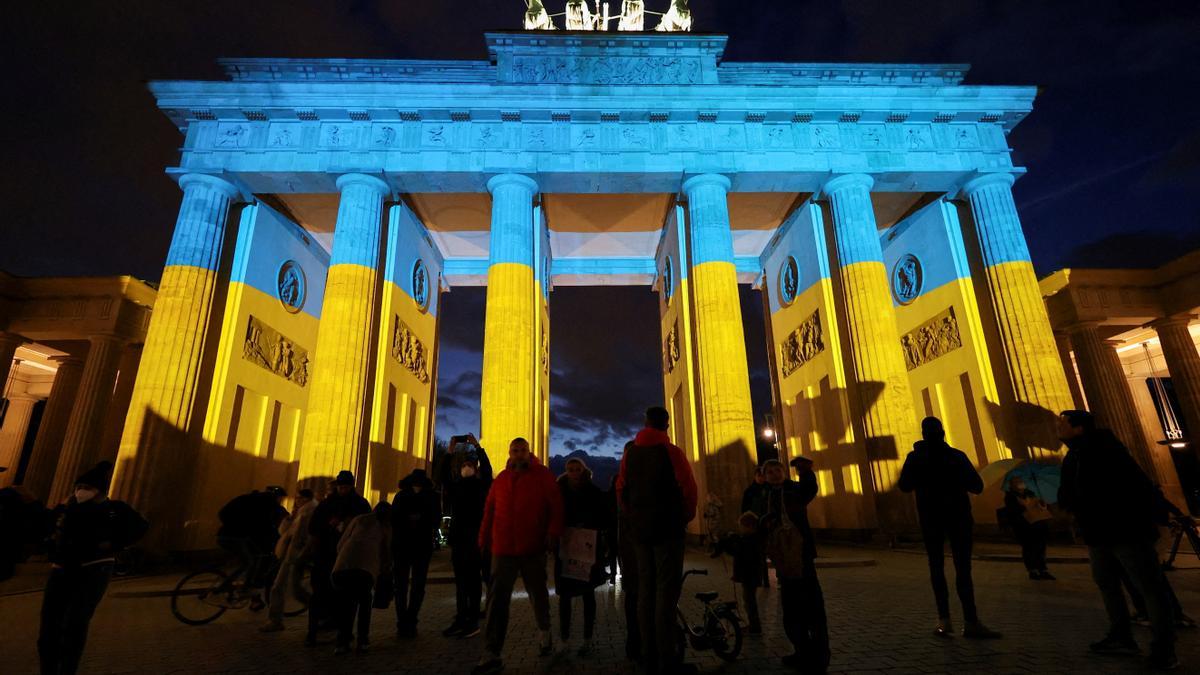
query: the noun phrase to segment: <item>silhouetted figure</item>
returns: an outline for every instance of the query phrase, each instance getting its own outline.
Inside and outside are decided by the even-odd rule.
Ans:
[[[1009,523],[1022,549],[1022,558],[1030,579],[1035,580],[1055,580],[1054,576],[1047,570],[1046,556],[1048,533],[1048,525],[1051,515],[1044,501],[1029,489],[1021,478],[1013,477],[1005,494],[1005,511]]]
[[[1123,573],[1144,598],[1152,626],[1153,635],[1149,665],[1157,669],[1170,669],[1178,666],[1174,647],[1175,633],[1168,587],[1154,544],[1158,537],[1157,514],[1161,507],[1155,487],[1122,444],[1110,431],[1096,428],[1094,417],[1086,411],[1069,410],[1058,417],[1058,435],[1070,449],[1063,461],[1058,505],[1074,515],[1077,527],[1088,546],[1093,578],[1101,593],[1110,622],[1108,636],[1090,646],[1095,653],[1126,655],[1140,652],[1131,630],[1131,618],[1120,586]]]
[[[450,469],[458,475],[449,474],[443,481],[444,497],[451,513],[448,535],[456,590],[456,613],[452,624],[442,632],[444,637],[472,637],[478,635],[483,581],[487,576],[487,562],[479,546],[479,532],[483,517],[484,507],[492,479],[492,471],[485,452],[472,443],[467,450],[454,450],[458,456],[457,468]]]
[[[354,517],[346,526],[337,544],[337,556],[331,572],[331,584],[337,595],[337,617],[338,631],[334,655],[348,654],[352,640],[356,641],[356,650],[361,654],[369,649],[370,622],[373,605],[372,593],[378,581],[391,573],[391,506],[384,500],[378,504],[372,512]]]
[[[309,622],[305,646],[316,646],[317,628],[336,620],[336,597],[330,579],[338,554],[338,543],[349,522],[357,516],[372,512],[369,503],[355,491],[355,478],[350,471],[342,470],[331,484],[332,492],[323,499],[314,510],[309,530],[313,567],[311,577],[313,590],[309,608]]]
[[[428,570],[434,547],[435,533],[441,522],[440,498],[423,469],[415,469],[399,483],[399,490],[392,502],[392,539],[395,605],[398,637],[409,638],[416,636],[419,614],[425,594]]]
[[[279,568],[272,585],[269,598],[269,615],[268,622],[260,628],[260,632],[276,632],[284,630],[283,617],[288,599],[300,596],[303,566],[306,557],[311,519],[317,505],[311,489],[299,489],[295,500],[294,511],[280,526],[280,538],[275,547],[275,555],[279,562]]]
[[[25,561],[29,547],[45,538],[48,534],[53,524],[52,512],[22,486],[10,486],[0,490],[0,582],[12,578],[17,564]]]
[[[822,592],[815,568],[816,547],[807,515],[807,506],[818,493],[816,477],[810,460],[797,458],[791,463],[798,471],[799,481],[791,481],[785,466],[777,460],[769,460],[762,465],[768,489],[765,514],[760,520],[760,528],[767,534],[766,546],[776,567],[784,630],[795,652],[781,659],[785,666],[813,673],[824,673],[829,666],[830,654],[827,621]]]
[[[762,587],[763,575],[762,563],[766,556],[764,537],[759,527],[759,515],[752,511],[746,511],[739,518],[739,533],[726,535],[717,543],[717,553],[729,554],[733,560],[733,569],[732,580],[741,586],[748,625],[748,634],[753,635],[761,635],[762,631],[757,599],[757,589]],[[766,506],[765,499],[763,505],[764,511]]]
[[[918,514],[929,563],[931,580],[939,618],[935,634],[941,637],[953,637],[949,606],[949,593],[944,570],[944,543],[949,538],[956,579],[956,589],[964,614],[963,637],[978,639],[1000,638],[1000,634],[987,628],[978,619],[971,572],[973,518],[968,494],[980,494],[983,489],[982,480],[965,454],[944,442],[945,433],[941,421],[934,417],[926,417],[921,424],[923,440],[917,442],[905,460],[899,481],[899,489],[905,492],[915,492]]]
[[[671,442],[668,435],[669,413],[662,407],[651,407],[645,413],[645,428],[625,447],[617,480],[618,502],[630,531],[637,563],[638,625],[643,658],[648,667],[656,666],[662,671],[690,670],[679,663],[676,654],[677,627],[675,614],[681,590],[686,525],[696,516],[697,488],[690,464],[682,450]]]
[[[563,526],[563,508],[561,494],[552,473],[532,454],[527,440],[518,437],[510,443],[507,467],[495,480],[488,494],[479,535],[480,550],[490,550],[492,558],[492,576],[487,599],[486,647],[473,673],[488,673],[503,669],[501,655],[507,632],[512,591],[517,576],[521,576],[532,605],[539,632],[540,655],[549,655],[552,647],[550,629],[549,604],[546,574],[546,553],[557,549]]]
[[[101,462],[78,478],[72,496],[54,511],[55,525],[47,550],[51,569],[44,592],[37,645],[42,674],[70,674],[76,672],[85,646],[91,618],[106,592],[117,554],[145,534],[149,524],[126,503],[106,498],[113,464]]]
[[[253,491],[233,498],[217,513],[221,524],[216,538],[221,548],[238,555],[247,590],[263,585],[275,547],[280,537],[279,526],[289,515],[282,504],[287,492],[280,486],[269,486],[263,491]],[[251,604],[260,608],[261,599],[256,594]]]
[[[755,470],[753,482],[744,490],[741,505],[741,513],[752,512],[760,517],[765,513],[766,506],[765,501],[768,489],[765,479],[762,466],[757,466]],[[764,549],[760,565],[760,577],[762,587],[766,588],[770,587],[768,563]]]
[[[564,544],[555,553],[555,590],[559,600],[560,636],[565,646],[569,639],[573,598],[580,597],[583,607],[583,642],[578,651],[579,656],[585,656],[590,652],[596,616],[595,588],[604,583],[607,577],[601,552],[605,550],[604,538],[609,527],[609,512],[605,494],[592,481],[592,474],[581,458],[573,457],[566,462],[565,472],[557,481],[562,495],[565,528],[572,528],[573,536],[592,539],[594,559],[588,570],[569,570],[562,556],[563,549],[568,543],[564,531]]]
[[[626,625],[626,632],[625,650],[627,659],[635,661],[641,658],[642,652],[641,632],[638,620],[639,584],[633,519],[628,510],[622,509],[618,500],[617,523],[617,553],[619,561],[621,588],[623,595],[622,607]],[[614,492],[616,492],[616,477],[614,477]]]

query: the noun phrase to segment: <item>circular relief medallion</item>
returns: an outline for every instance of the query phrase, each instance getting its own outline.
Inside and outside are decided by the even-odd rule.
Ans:
[[[305,302],[307,293],[305,274],[299,264],[293,260],[287,260],[280,266],[277,277],[277,297],[288,312],[295,313],[301,311]]]
[[[662,272],[664,297],[669,300],[673,296],[675,281],[675,272],[672,258],[668,255],[664,262],[664,267]]]
[[[799,279],[797,262],[793,256],[788,256],[785,261],[780,271],[779,288],[780,286],[780,297],[783,305],[789,305],[794,301],[798,291]]]
[[[921,293],[923,286],[923,272],[921,264],[917,257],[911,254],[905,254],[895,265],[892,271],[892,292],[897,302],[904,305],[912,303]]]
[[[426,267],[421,259],[417,259],[414,264],[412,271],[412,288],[413,298],[424,312],[428,307],[430,290],[428,273]]]

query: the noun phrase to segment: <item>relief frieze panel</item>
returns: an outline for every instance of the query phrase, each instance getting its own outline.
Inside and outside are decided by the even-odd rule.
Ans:
[[[311,362],[308,351],[255,316],[249,315],[243,346],[243,358],[301,387],[306,387],[310,376]]]
[[[960,330],[954,310],[950,307],[928,321],[901,337],[901,344],[905,359],[907,370],[911,371],[963,346]]]
[[[521,83],[600,84],[622,85],[628,84],[700,84],[702,67],[700,58],[664,56],[618,56],[596,57],[548,56],[515,56],[512,62],[509,81]]]
[[[787,336],[780,345],[781,358],[780,363],[782,374],[786,378],[824,351],[823,332],[818,310],[816,310]]]
[[[663,368],[664,374],[669,374],[673,373],[681,357],[681,354],[678,325],[678,319],[672,327],[664,341],[663,352]]]
[[[413,330],[402,321],[399,316],[394,316],[392,339],[390,347],[390,356],[407,370],[423,384],[430,382],[429,367],[429,352],[425,345],[421,342]]]

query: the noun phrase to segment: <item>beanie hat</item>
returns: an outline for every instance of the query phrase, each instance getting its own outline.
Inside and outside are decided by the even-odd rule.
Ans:
[[[353,474],[347,470],[341,470],[333,482],[334,485],[346,485],[355,486],[355,479]]]
[[[111,478],[113,469],[113,463],[106,461],[101,461],[80,476],[75,482],[76,485],[82,484],[97,488],[102,492],[107,492]]]

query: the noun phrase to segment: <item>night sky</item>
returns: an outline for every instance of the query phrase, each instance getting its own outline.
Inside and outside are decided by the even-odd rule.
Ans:
[[[691,0],[697,31],[729,34],[728,61],[964,62],[972,65],[966,84],[1033,84],[1042,88],[1034,112],[1010,137],[1017,163],[1030,169],[1014,190],[1035,264],[1042,275],[1065,266],[1153,266],[1200,246],[1200,5],[1191,2],[1045,1]],[[178,159],[179,134],[156,107],[144,84],[151,79],[222,79],[216,59],[224,56],[485,59],[484,30],[520,28],[522,0],[135,1],[83,2],[20,3],[1,23],[5,72],[3,214],[0,218],[0,269],[19,275],[132,274],[154,282],[159,279],[180,199],[178,188],[162,172]],[[614,454],[634,429],[640,407],[661,400],[655,295],[643,288],[559,288],[552,294],[552,416],[554,453],[581,449]],[[451,291],[444,303],[438,436],[477,430],[484,291],[473,287]],[[745,288],[743,302],[756,411],[769,407],[760,299]],[[647,0],[648,9],[664,10],[669,0]],[[564,0],[548,0],[548,9],[559,12]]]

